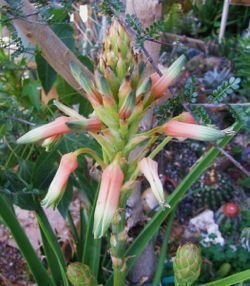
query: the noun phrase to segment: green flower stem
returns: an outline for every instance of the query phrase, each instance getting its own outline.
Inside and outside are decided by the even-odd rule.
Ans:
[[[3,195],[0,195],[0,215],[10,230],[19,248],[23,255],[26,260],[32,274],[38,285],[55,286],[53,281],[39,259],[24,231],[17,219],[16,216],[7,200]]]
[[[79,156],[81,154],[86,154],[91,156],[101,167],[103,169],[105,168],[105,164],[97,154],[92,149],[88,148],[80,148],[73,152],[77,155],[75,156]]]
[[[100,182],[99,185],[96,190],[95,197],[93,204],[90,208],[87,213],[83,210],[82,209],[81,220],[81,224],[82,222],[81,229],[80,240],[82,245],[81,246],[82,249],[81,262],[89,266],[91,272],[96,278],[98,275],[100,263],[101,249],[101,247],[102,239],[94,239],[93,234],[94,216],[96,203],[98,198],[98,191],[100,188]]]
[[[125,211],[123,208],[122,210],[118,210],[113,219],[112,224],[112,234],[110,239],[111,249],[111,256],[113,267],[114,275],[113,286],[118,286],[125,285],[126,264],[125,257],[125,249],[127,241],[127,234],[125,228]]]
[[[172,137],[168,136],[153,150],[149,156],[152,160],[167,144],[172,140]]]
[[[36,210],[36,217],[40,227],[47,241],[57,260],[61,273],[62,280],[63,282],[63,286],[69,286],[69,283],[66,274],[66,266],[62,251],[56,237],[46,216],[42,208],[42,207],[39,206]]]
[[[149,137],[157,135],[162,134],[162,128],[158,126],[154,128],[149,130],[150,131],[143,132],[145,133],[141,133],[138,135],[143,136],[147,136]]]

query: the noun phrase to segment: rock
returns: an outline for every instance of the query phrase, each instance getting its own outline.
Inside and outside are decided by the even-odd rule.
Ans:
[[[219,226],[215,223],[214,216],[214,212],[211,210],[206,210],[197,216],[191,219],[188,226],[187,230],[185,234],[186,237],[194,236],[201,236],[202,240],[201,241],[202,244],[206,246],[212,244],[217,244],[224,245],[224,239],[219,229]]]
[[[156,260],[155,254],[154,251],[154,246],[153,241],[150,241],[149,243],[144,250],[137,260],[137,261],[128,275],[128,279],[131,283],[131,286],[134,285],[151,285],[149,284],[144,284],[149,282],[152,278],[155,272]]]

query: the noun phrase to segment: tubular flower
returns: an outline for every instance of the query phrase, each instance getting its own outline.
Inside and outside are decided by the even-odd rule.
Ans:
[[[185,62],[185,56],[181,55],[166,71],[163,71],[163,75],[161,76],[156,73],[151,74],[152,85],[151,92],[154,98],[157,99],[161,97],[168,89],[168,88],[177,77],[179,74]]]
[[[101,238],[108,228],[117,209],[119,201],[120,191],[123,182],[124,176],[122,171],[119,165],[115,161],[105,168],[102,175],[100,189],[95,211],[94,218],[94,228],[93,230],[95,238]]]
[[[148,157],[143,159],[138,163],[139,170],[143,173],[144,177],[145,176],[149,183],[153,193],[155,197],[161,206],[161,207],[166,206],[165,201],[164,192],[163,187],[158,175],[158,163],[150,158]]]
[[[43,140],[49,137],[52,137],[56,135],[60,135],[65,134],[71,132],[70,128],[68,127],[66,123],[70,120],[75,119],[71,117],[62,116],[57,118],[53,121],[49,123],[36,128],[31,130],[19,138],[17,141],[18,144],[24,144],[37,142],[41,140]]]
[[[194,124],[182,122],[175,120],[170,120],[162,126],[163,131],[169,136],[174,137],[180,140],[184,140],[188,138],[190,139],[194,139],[204,141],[211,141],[216,140],[225,136],[226,135],[231,133],[230,129],[220,130],[210,127]]]
[[[62,156],[59,167],[54,178],[51,183],[48,191],[47,194],[41,203],[43,206],[48,207],[52,206],[54,208],[57,206],[63,195],[66,188],[69,177],[72,172],[77,168],[78,164],[77,159],[77,155],[73,152],[72,152]]]

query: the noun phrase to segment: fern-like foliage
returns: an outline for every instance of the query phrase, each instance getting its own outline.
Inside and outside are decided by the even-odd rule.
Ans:
[[[164,21],[161,20],[157,21],[156,21],[151,25],[145,28],[143,28],[141,23],[139,19],[138,19],[136,15],[130,15],[126,14],[126,20],[125,18],[127,25],[129,25],[131,29],[133,29],[136,35],[136,45],[139,47],[143,46],[144,41],[149,38],[154,39],[155,39],[159,38],[160,34],[164,29]]]
[[[100,12],[105,15],[112,16],[119,13],[124,12],[125,8],[123,2],[122,2],[119,0],[104,0],[99,4],[99,8],[98,6]]]
[[[202,123],[206,125],[212,125],[213,123],[210,116],[206,110],[203,106],[193,106],[191,109],[192,113],[196,119],[198,121],[196,122]]]
[[[214,102],[219,103],[223,101],[227,96],[231,94],[235,91],[239,89],[240,78],[231,77],[228,81],[224,81],[221,85],[216,88],[208,98],[209,102]]]

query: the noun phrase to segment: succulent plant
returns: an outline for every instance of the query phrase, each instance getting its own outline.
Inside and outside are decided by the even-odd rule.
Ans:
[[[210,89],[212,90],[216,88],[224,81],[230,78],[230,69],[226,68],[223,68],[223,69],[219,71],[218,68],[214,68],[213,70],[210,70],[205,73],[203,80],[203,84],[205,85],[206,89],[210,90]]]
[[[238,234],[238,230],[240,223],[240,217],[241,219],[240,212],[240,207],[237,203],[233,202],[228,202],[223,205],[215,214],[215,220],[218,225],[224,236],[230,236],[232,239],[232,234],[236,239],[239,235]]]
[[[201,179],[199,183],[197,183],[195,188],[192,191],[193,204],[196,209],[208,208],[215,211],[223,204],[228,201],[232,200],[233,194],[233,188],[232,183],[229,177],[225,174],[217,172],[215,169],[212,169],[204,175]]]
[[[194,244],[190,243],[188,243],[181,246],[177,249],[177,251],[176,256],[173,264],[175,277],[176,281],[176,285],[181,286],[188,285],[192,285],[198,278],[200,274],[201,264],[202,261],[201,258],[200,248]]]

